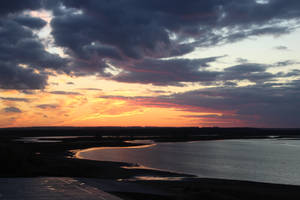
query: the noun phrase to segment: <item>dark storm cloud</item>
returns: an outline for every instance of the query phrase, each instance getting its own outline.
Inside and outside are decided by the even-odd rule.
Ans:
[[[28,65],[33,68],[41,69],[50,68],[58,70],[66,65],[66,60],[62,59],[56,54],[51,54],[46,51],[43,45],[30,29],[28,29],[19,24],[15,21],[11,19],[0,19],[0,26],[1,30],[0,35],[0,61],[5,62],[9,62],[13,61],[17,64],[24,64]]]
[[[66,66],[67,61],[56,54],[52,54],[46,51],[44,46],[35,34],[34,35],[33,29],[38,29],[43,27],[45,23],[42,19],[26,16],[22,14],[18,15],[12,15],[0,17],[0,88],[5,89],[43,89],[47,84],[48,75],[42,71],[46,69],[53,69],[57,71],[62,71],[62,68]],[[36,68],[39,72],[35,71]]]
[[[199,59],[174,59],[166,60],[146,59],[133,65],[127,67],[125,72],[121,73],[116,77],[114,79],[121,82],[140,83],[146,84],[151,83],[157,85],[182,85],[181,82],[199,82],[214,81],[220,73],[218,72],[213,72],[205,70],[205,68],[209,67],[209,63],[213,62],[222,57],[214,57]]]
[[[175,67],[166,66],[166,70],[162,66],[169,65],[159,59],[187,54],[196,48],[224,44],[241,40],[248,37],[268,34],[277,35],[288,33],[294,30],[300,15],[300,4],[298,0],[291,0],[287,3],[283,0],[271,0],[264,4],[251,0],[213,0],[207,1],[191,0],[187,1],[177,0],[154,0],[150,1],[134,0],[101,1],[95,0],[29,0],[19,1],[13,0],[2,3],[0,10],[0,62],[12,66],[11,72],[17,72],[10,77],[17,77],[16,89],[24,88],[29,89],[45,88],[49,74],[45,74],[44,69],[51,69],[60,73],[65,73],[78,76],[91,75],[97,75],[126,82],[151,83],[157,85],[182,85],[182,82],[206,82],[213,81],[218,77],[218,72],[203,70],[197,70],[197,63],[194,68],[189,66],[185,67],[178,66],[177,61],[172,61]],[[47,52],[41,42],[32,31],[36,29],[40,29],[47,23],[41,19],[25,15],[22,11],[44,8],[53,12],[55,18],[51,21],[52,31],[56,46],[62,47],[70,59],[63,59],[59,55]],[[31,73],[39,84],[33,87],[29,80],[23,80],[21,75],[24,69],[20,69],[20,64],[24,64],[29,68],[38,70],[42,73],[36,74],[27,70],[26,73]],[[254,72],[262,75],[251,74],[253,80],[267,80],[271,75],[266,72]],[[107,70],[112,65],[126,72],[116,77]],[[1,88],[13,88],[13,82],[8,86],[1,82]],[[239,79],[244,79],[244,73]],[[295,20],[292,24],[290,20]],[[168,72],[171,76],[167,77]]]
[[[54,38],[57,45],[65,48],[67,54],[71,55],[72,63],[68,71],[76,76],[94,74],[108,78],[112,76],[104,69],[110,68],[109,63],[128,72],[112,78],[118,81],[148,83],[163,85],[169,84],[173,85],[180,84],[181,79],[160,81],[165,77],[159,73],[157,79],[147,78],[146,73],[140,72],[146,68],[139,63],[147,63],[147,71],[156,71],[156,66],[149,65],[149,60],[155,65],[159,62],[158,58],[162,58],[183,55],[193,51],[196,47],[204,47],[223,44],[238,41],[253,36],[258,36],[267,34],[278,35],[289,33],[295,29],[294,25],[289,20],[300,18],[300,5],[298,1],[294,0],[287,2],[283,0],[272,0],[264,4],[251,0],[232,0],[224,1],[220,0],[200,1],[196,0],[184,1],[180,0],[150,1],[133,0],[113,1],[81,0],[62,0],[52,3],[48,7],[55,11],[55,16],[51,23]],[[211,80],[217,73],[203,71],[201,77],[206,77]],[[263,79],[270,74],[264,73],[259,79]],[[140,71],[128,68],[142,67]],[[198,78],[193,78],[191,82],[200,80]],[[182,81],[186,81],[184,73]],[[192,71],[186,71],[187,75]]]
[[[225,3],[224,9],[227,15],[224,19],[224,23],[234,24],[234,25],[239,23],[248,25],[257,24],[271,23],[271,21],[276,19],[281,20],[285,20],[289,19],[298,18],[300,14],[299,8],[300,4],[298,0],[289,0],[288,2],[285,0],[269,0],[268,3],[264,4],[257,3],[255,0],[246,0],[242,1],[236,0],[231,0],[227,1],[221,1]]]
[[[27,69],[17,66],[16,63],[4,63],[0,61],[0,88],[5,89],[16,89],[20,90],[29,89],[41,89],[45,87],[47,83],[47,77],[37,73],[35,73],[33,69]]]
[[[235,86],[237,81],[247,80],[257,84],[264,84],[269,81],[273,81],[277,78],[285,78],[300,75],[297,69],[286,73],[281,72],[277,73],[273,73],[267,72],[267,69],[274,67],[287,66],[298,62],[292,61],[283,61],[270,65],[255,63],[245,63],[225,68],[223,71],[212,71],[208,69],[209,65],[209,62],[217,61],[217,59],[222,57],[210,57],[212,58],[200,59],[181,59],[159,60],[145,60],[132,66],[128,66],[125,71],[114,77],[114,79],[120,82],[137,83],[159,85],[169,85],[184,86],[183,82],[198,82],[204,85],[216,85],[222,83],[228,86]]]
[[[0,13],[0,17],[7,14],[12,13],[20,12],[26,10],[32,10],[39,9],[41,6],[41,0],[3,0],[2,2],[1,0]]]
[[[260,64],[252,63],[246,63],[244,64],[238,65],[226,68],[223,74],[219,77],[220,79],[219,80],[229,81],[232,80],[247,80],[258,83],[264,82],[270,80],[271,80],[276,77],[274,74],[265,71],[268,67],[269,66]]]
[[[54,30],[54,35],[58,44],[69,47],[76,52],[81,52],[83,46],[89,45],[94,41],[99,41],[107,45],[117,48],[124,54],[130,57],[137,58],[147,55],[154,55],[162,57],[167,56],[175,49],[183,47],[177,42],[182,42],[189,38],[193,38],[198,41],[198,45],[214,44],[222,41],[224,37],[229,41],[239,40],[252,35],[271,34],[280,34],[290,30],[285,26],[279,26],[279,23],[274,23],[275,20],[285,20],[299,18],[299,1],[294,1],[287,3],[283,0],[272,0],[267,4],[259,4],[252,0],[230,0],[226,1],[216,0],[205,1],[191,0],[187,2],[182,0],[148,1],[127,0],[121,1],[73,0],[66,0],[62,1],[66,7],[71,9],[62,9],[61,14],[54,19],[52,23]],[[183,54],[193,50],[193,46],[185,45]],[[177,37],[174,42],[170,38],[170,33],[174,33]],[[82,10],[83,14],[75,14],[74,9]],[[75,28],[81,31],[70,35],[65,33],[72,33]],[[221,28],[229,28],[225,33],[221,31]],[[79,41],[78,45],[73,43],[74,40]],[[210,39],[212,41],[204,41]]]
[[[33,29],[40,29],[44,27],[44,26],[48,23],[43,20],[39,18],[29,16],[25,15],[19,15],[21,16],[17,16],[14,20],[18,23],[24,26],[26,26]]]
[[[22,112],[19,108],[15,107],[8,107],[4,108],[4,111],[7,113],[22,113]]]

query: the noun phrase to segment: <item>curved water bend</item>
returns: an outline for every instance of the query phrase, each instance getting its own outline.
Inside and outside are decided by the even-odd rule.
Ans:
[[[78,156],[87,159],[105,161],[111,161],[135,163],[148,167],[180,172],[196,175],[200,177],[232,179],[274,183],[289,184],[300,185],[300,159],[299,155],[300,149],[300,140],[282,140],[270,139],[264,140],[252,139],[250,140],[234,140],[212,141],[204,141],[189,143],[159,143],[156,145],[146,146],[146,148],[108,148],[110,149],[97,148],[87,151],[82,151],[78,152]]]

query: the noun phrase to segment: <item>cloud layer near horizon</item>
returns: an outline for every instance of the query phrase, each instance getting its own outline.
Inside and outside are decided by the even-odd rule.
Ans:
[[[197,119],[198,118],[213,121],[209,124],[222,124],[224,121],[233,125],[238,121],[251,126],[284,127],[295,128],[299,127],[300,111],[300,81],[294,81],[283,87],[271,87],[268,85],[259,85],[243,87],[215,87],[204,89],[195,90],[169,95],[160,95],[155,97],[143,96],[136,97],[116,96],[99,96],[99,98],[118,99],[130,102],[135,105],[141,105],[153,107],[171,108],[196,113],[193,115],[186,116],[188,117]],[[212,115],[208,116],[202,115],[197,115],[197,113],[206,113],[224,113],[221,115]]]

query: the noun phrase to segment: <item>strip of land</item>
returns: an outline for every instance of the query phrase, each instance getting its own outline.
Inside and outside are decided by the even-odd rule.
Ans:
[[[96,147],[126,146],[143,145],[134,143],[127,143],[126,140],[147,139],[158,141],[179,142],[200,140],[231,139],[268,138],[272,137],[283,138],[293,138],[298,139],[299,130],[293,129],[284,130],[278,129],[226,129],[170,128],[110,128],[104,129],[90,128],[31,128],[23,129],[0,129],[0,160],[1,166],[0,177],[7,177],[0,180],[0,200],[4,196],[14,195],[14,189],[2,187],[7,179],[13,185],[31,180],[24,185],[41,191],[46,191],[44,200],[48,196],[55,197],[55,193],[64,194],[61,190],[44,190],[44,185],[34,186],[36,180],[40,181],[49,180],[55,182],[62,184],[61,180],[74,180],[79,181],[74,185],[68,185],[79,190],[89,187],[99,190],[103,190],[125,199],[197,199],[201,198],[210,199],[300,199],[300,186],[294,186],[269,184],[241,181],[197,178],[192,175],[174,173],[135,167],[136,164],[112,162],[101,162],[74,158],[74,150]],[[143,181],[131,180],[136,176],[182,177],[182,180],[172,181]],[[28,136],[46,136],[43,143],[18,140]],[[52,142],[46,137],[55,135],[62,136],[70,136],[74,135],[81,136],[80,138],[73,137],[56,139],[50,138]],[[71,195],[71,189],[65,192]],[[12,196],[11,199],[23,199]],[[33,177],[45,177],[43,178],[31,179]],[[1,194],[1,188],[6,188]],[[25,196],[27,190],[22,190]],[[75,198],[68,196],[69,200]],[[39,199],[37,197],[26,199]],[[29,179],[19,178],[24,176]],[[94,199],[92,197],[83,199]]]

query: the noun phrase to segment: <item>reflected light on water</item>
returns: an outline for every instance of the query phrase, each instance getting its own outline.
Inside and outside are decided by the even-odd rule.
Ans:
[[[86,159],[102,161],[138,163],[132,167],[136,167],[140,165],[165,171],[175,172],[185,174],[191,174],[205,178],[219,178],[252,181],[274,183],[300,185],[300,174],[299,170],[300,166],[299,152],[300,148],[300,140],[256,139],[251,139],[247,140],[233,140],[211,141],[202,141],[190,143],[161,143],[130,147],[110,147],[92,148],[87,150],[79,151],[76,156]]]
[[[97,147],[91,148],[80,150],[74,150],[70,152],[76,153],[75,154],[75,158],[82,159],[83,159],[85,158],[80,155],[81,153],[90,152],[97,150],[109,150],[116,149],[114,150],[121,149],[139,149],[152,147],[156,145],[157,144],[147,144],[145,145],[128,146],[122,147]]]
[[[185,178],[183,177],[169,177],[153,176],[136,176],[132,179],[129,180],[137,180],[152,181],[177,181],[182,180]]]

